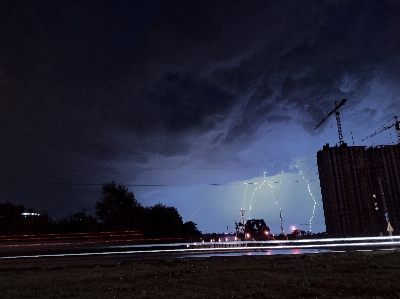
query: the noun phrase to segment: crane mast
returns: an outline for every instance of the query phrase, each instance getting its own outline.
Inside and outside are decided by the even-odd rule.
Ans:
[[[339,104],[337,103],[339,102],[335,101],[335,108],[334,108],[319,122],[315,128],[316,129],[323,123],[327,120],[326,119],[333,114],[335,114],[337,125],[339,137],[339,142],[340,146],[344,144],[343,138],[341,124],[340,117],[340,113],[339,108],[343,105],[344,105],[347,100],[345,97]]]
[[[395,122],[387,126],[384,126],[379,129],[373,133],[369,135],[363,139],[361,140],[363,141],[380,133],[394,126],[396,131],[397,139],[397,143],[399,143],[400,145],[400,121],[399,121],[397,116],[394,116]]]

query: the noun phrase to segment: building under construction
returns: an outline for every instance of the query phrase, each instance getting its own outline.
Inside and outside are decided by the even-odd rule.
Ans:
[[[341,146],[331,147],[327,143],[317,154],[317,160],[325,219],[326,231],[330,236],[344,236],[387,235],[391,233],[392,229],[400,229],[400,144],[374,147],[356,146],[348,146],[345,142]]]
[[[364,139],[369,138],[383,131],[395,127],[398,141],[397,145],[386,145],[373,147],[357,146],[348,146],[343,140],[339,108],[348,101],[344,99],[339,103],[335,101],[335,107],[321,120],[316,129],[325,122],[328,117],[334,114],[336,118],[339,137],[339,146],[331,147],[327,143],[317,154],[317,160],[327,235],[336,236],[364,236],[391,235],[396,228],[400,232],[400,123],[396,115],[392,124],[382,127]]]

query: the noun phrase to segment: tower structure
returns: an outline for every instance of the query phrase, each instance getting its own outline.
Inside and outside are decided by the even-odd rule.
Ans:
[[[400,145],[391,145],[367,148],[363,146],[348,146],[344,143],[340,146],[330,147],[328,143],[317,154],[317,159],[324,212],[327,234],[334,236],[359,236],[387,234],[386,230],[387,226],[384,205],[390,217],[390,223],[394,230],[400,229],[400,187]],[[382,187],[379,186],[379,178],[382,183]],[[385,192],[383,197],[382,190]]]
[[[246,209],[243,209],[243,208],[239,210],[240,216],[241,214],[240,222],[238,223],[237,224],[235,220],[235,222],[236,236],[240,235],[244,235],[245,231],[245,219],[244,215],[246,211]]]

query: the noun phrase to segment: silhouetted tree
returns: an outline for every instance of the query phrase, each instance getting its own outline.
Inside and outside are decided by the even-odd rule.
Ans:
[[[164,237],[181,237],[182,219],[175,207],[168,207],[159,203],[151,207],[146,208],[146,223],[145,236],[150,237],[157,238]]]
[[[93,216],[89,215],[83,215],[83,217],[78,220],[79,226],[79,227],[78,231],[85,232],[93,231],[97,231],[99,229],[99,225],[95,218]]]
[[[6,203],[0,203],[0,234],[13,234],[20,233],[22,229],[23,222],[23,218],[22,214],[26,208],[22,205],[15,205],[7,201]]]
[[[102,228],[101,224],[97,222],[93,216],[89,215],[85,215],[85,213],[80,212],[72,214],[60,219],[60,218],[52,222],[52,231],[55,233],[60,233],[81,232],[89,232],[100,231]]]
[[[119,183],[118,185],[113,181],[103,185],[102,190],[103,197],[100,201],[96,203],[96,215],[103,223],[105,229],[115,230],[128,229],[142,229],[145,215],[144,209],[136,200],[132,192],[129,192],[127,188]]]
[[[189,221],[182,224],[181,233],[182,231],[182,237],[197,238],[201,237],[202,236],[202,232],[197,229],[197,224],[191,221]]]

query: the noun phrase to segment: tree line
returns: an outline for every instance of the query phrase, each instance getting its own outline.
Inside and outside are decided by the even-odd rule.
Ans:
[[[73,214],[61,219],[57,219],[51,218],[47,212],[36,213],[33,209],[26,210],[23,205],[15,205],[9,202],[0,203],[0,235],[21,234],[59,233],[80,232],[111,231],[130,230],[140,230],[147,238],[159,238],[200,237],[202,233],[197,229],[197,225],[191,221],[183,223],[182,218],[175,207],[167,206],[160,203],[150,206],[144,207],[137,201],[133,193],[125,186],[112,181],[103,185],[101,190],[102,198],[95,205],[95,217],[90,215],[86,215],[85,211]]]

